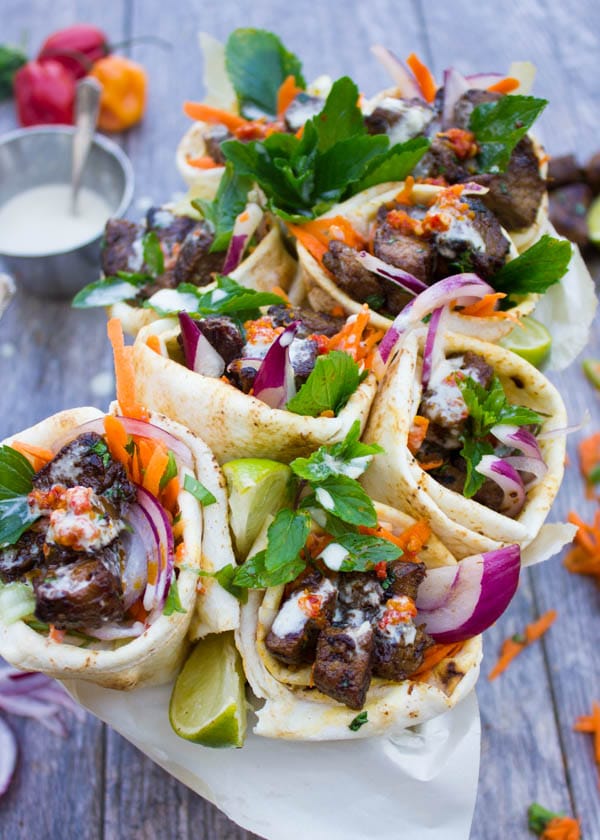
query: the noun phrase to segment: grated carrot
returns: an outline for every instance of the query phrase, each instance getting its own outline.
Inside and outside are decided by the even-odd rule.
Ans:
[[[505,671],[511,662],[527,647],[542,636],[556,620],[557,614],[555,610],[549,610],[537,620],[527,625],[523,635],[519,638],[512,637],[504,641],[502,647],[500,657],[488,676],[488,680],[492,681]]]
[[[28,460],[35,471],[38,471],[54,458],[54,453],[50,450],[19,441],[13,441],[9,446],[18,452]]]
[[[157,335],[150,335],[146,340],[146,345],[152,350],[158,354],[162,356],[162,353],[160,341]]]
[[[126,467],[128,467],[131,457],[126,448],[128,441],[128,435],[122,422],[111,415],[107,415],[104,419],[104,423],[106,442],[112,457]]]
[[[167,484],[162,492],[161,499],[163,505],[168,511],[173,512],[176,510],[178,503],[178,498],[180,490],[180,486],[178,477],[174,476]]]
[[[302,92],[302,88],[297,86],[294,75],[290,74],[284,81],[279,88],[277,95],[277,117],[281,120],[288,108],[297,96],[298,94]]]
[[[244,118],[224,110],[209,106],[202,103],[198,103],[186,101],[183,107],[184,113],[189,117],[195,120],[215,124],[221,124],[227,127],[230,131],[234,132],[238,129],[247,125],[249,121]]]
[[[403,188],[396,196],[395,199],[396,203],[407,205],[411,205],[414,203],[412,197],[415,181],[414,177],[409,175],[405,180]],[[376,225],[374,225],[374,230],[376,229]]]
[[[593,524],[584,523],[574,512],[569,513],[568,520],[578,526],[578,531],[574,539],[574,546],[565,557],[564,564],[568,571],[577,574],[588,575],[595,578],[600,585],[600,510],[595,515]]]
[[[460,642],[459,643],[441,644],[435,644],[429,647],[425,652],[423,661],[416,671],[410,675],[410,679],[417,678],[417,682],[423,681],[436,666],[445,659],[450,659],[456,656],[461,650],[464,643]]]
[[[464,315],[478,317],[493,317],[504,318],[511,317],[510,313],[499,310],[495,308],[498,301],[506,297],[506,293],[493,293],[485,295],[482,299],[459,310],[459,314]]]
[[[53,642],[58,643],[62,643],[66,634],[66,631],[61,629],[56,628],[54,624],[49,624],[49,639]]]
[[[122,326],[120,320],[112,317],[107,323],[107,333],[113,349],[116,383],[117,400],[124,415],[135,419],[148,420],[147,411],[135,400],[135,378],[132,355],[132,347],[125,347]]]
[[[335,216],[310,221],[300,224],[288,224],[288,229],[307,249],[318,262],[322,264],[322,258],[332,240],[338,240],[355,249],[364,249],[367,244],[363,236],[355,230],[349,221],[342,216]]]
[[[427,66],[421,62],[415,53],[411,53],[408,57],[406,62],[412,71],[421,92],[428,103],[432,103],[435,98],[437,87],[433,75]]]
[[[596,496],[594,487],[595,483],[594,479],[600,465],[600,432],[597,432],[582,440],[578,448],[581,472],[586,482],[588,499]]]
[[[205,169],[222,168],[223,164],[218,163],[211,157],[207,155],[191,158],[187,158],[187,162],[190,166],[201,169]]]
[[[362,310],[352,318],[348,320],[341,330],[329,339],[328,346],[329,351],[340,350],[349,354],[357,362],[362,362],[365,368],[371,369],[374,359],[376,346],[383,336],[385,332],[369,326],[370,318],[370,311],[368,305],[364,304]]]
[[[513,77],[505,77],[505,78],[489,86],[487,90],[491,92],[496,92],[502,94],[507,94],[518,88],[520,84],[519,80]]]
[[[580,716],[575,723],[573,729],[577,732],[592,734],[594,737],[594,754],[596,763],[600,764],[600,703],[595,700],[592,704],[592,711],[590,715],[584,716]]]
[[[541,840],[580,840],[581,836],[579,821],[570,817],[554,817],[547,825],[543,832],[540,836]]]
[[[415,555],[419,553],[427,542],[431,535],[431,528],[423,521],[418,521],[404,530],[401,534],[397,535],[379,525],[375,528],[371,528],[364,526],[359,526],[359,532],[365,534],[376,536],[389,541],[401,548],[404,552],[410,555]],[[410,561],[411,557],[404,558]]]
[[[289,297],[283,288],[279,286],[274,286],[271,290],[274,294],[279,295],[286,303],[291,304]]]
[[[162,444],[156,443],[145,466],[143,487],[156,498],[160,495],[160,483],[169,462],[169,456],[166,447]]]
[[[328,246],[322,242],[313,234],[306,230],[304,226],[288,223],[288,229],[320,265],[322,265],[323,257],[328,250]]]
[[[416,415],[413,419],[408,435],[407,447],[413,456],[421,447],[426,436],[429,424],[429,419],[420,415]]]

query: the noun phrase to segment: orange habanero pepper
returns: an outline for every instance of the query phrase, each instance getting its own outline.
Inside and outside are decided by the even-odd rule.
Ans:
[[[89,75],[97,79],[103,87],[101,98],[98,126],[102,131],[119,132],[129,128],[141,120],[145,109],[147,77],[144,69],[141,65],[121,56],[112,54],[95,62]]]

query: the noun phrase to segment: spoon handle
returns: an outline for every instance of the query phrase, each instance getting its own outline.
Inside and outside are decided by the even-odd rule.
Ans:
[[[83,172],[95,130],[97,122],[102,86],[95,78],[86,77],[77,84],[75,107],[75,120],[76,130],[73,137],[71,189],[71,212],[76,215],[77,209],[77,199]]]

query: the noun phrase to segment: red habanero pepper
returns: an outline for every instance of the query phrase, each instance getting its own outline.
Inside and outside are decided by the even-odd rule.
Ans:
[[[18,120],[22,127],[43,124],[73,124],[73,118],[75,91],[75,78],[58,62],[51,59],[42,63],[35,61],[29,62],[16,72],[14,79],[14,89]]]
[[[105,33],[97,27],[89,24],[81,23],[59,30],[48,37],[41,47],[37,60],[43,62],[50,60],[57,61],[76,79],[84,77],[90,70],[94,63],[108,54],[110,50]]]

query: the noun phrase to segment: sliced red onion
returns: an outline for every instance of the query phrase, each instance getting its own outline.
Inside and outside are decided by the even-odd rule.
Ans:
[[[535,477],[524,484],[526,492],[533,487],[546,473],[548,468],[545,463],[541,459],[524,456],[511,456],[503,458],[503,461],[519,472],[530,474]]]
[[[463,184],[463,189],[460,195],[480,194],[478,195],[489,193],[489,188],[475,182],[467,182]]]
[[[222,271],[223,274],[228,274],[236,268],[241,261],[247,245],[260,223],[263,216],[263,209],[257,204],[251,201],[242,213],[236,218],[229,247],[226,256]]]
[[[518,545],[510,545],[496,550],[465,558],[457,564],[454,576],[450,575],[446,567],[428,569],[424,580],[419,587],[416,603],[418,609],[417,624],[425,623],[427,633],[440,643],[449,643],[463,641],[481,633],[495,622],[503,613],[514,596],[518,585],[520,570],[520,549]],[[434,602],[435,607],[427,607]]]
[[[92,637],[104,641],[110,641],[122,639],[139,637],[146,629],[144,623],[138,621],[127,624],[108,624],[93,628],[85,628],[83,632]]]
[[[17,744],[16,739],[10,728],[0,718],[0,796],[4,795],[8,789],[13,777],[16,765],[17,757]]]
[[[137,505],[132,505],[127,514],[127,522],[133,529],[131,533],[124,533],[123,538],[125,553],[124,567],[122,572],[123,590],[123,598],[125,609],[129,609],[137,600],[143,596],[148,580],[148,566],[150,562],[160,563],[160,544],[157,540],[156,532],[152,528],[141,508]],[[90,635],[96,635],[93,631]]]
[[[156,577],[153,583],[148,582],[143,596],[143,606],[147,611],[155,614],[161,611],[164,606],[170,586],[174,565],[174,540],[171,525],[164,509],[155,497],[139,486],[137,492],[137,501],[154,533],[154,540],[160,545]],[[150,623],[154,616],[150,616],[148,620]]]
[[[277,338],[272,344],[264,358],[254,381],[254,396],[267,404],[272,408],[284,408],[287,403],[295,394],[294,372],[290,359],[290,346],[296,334],[300,322],[296,321],[289,325]]]
[[[178,313],[185,359],[188,368],[199,374],[215,378],[221,377],[225,369],[225,361],[204,335],[197,323],[185,312]]]
[[[464,76],[452,66],[444,71],[443,82],[443,98],[442,121],[442,128],[446,129],[452,126],[454,114],[454,108],[458,100],[469,88],[469,86]]]
[[[503,459],[493,455],[484,455],[475,469],[479,473],[492,480],[498,484],[504,493],[504,497],[499,512],[511,518],[516,516],[523,509],[526,494],[523,481],[517,470]]]
[[[519,449],[524,455],[534,459],[542,460],[542,454],[536,438],[530,430],[525,427],[520,427],[513,425],[508,425],[498,424],[492,428],[491,432],[500,442],[509,447]]]
[[[363,250],[358,253],[356,259],[366,268],[370,271],[399,285],[406,291],[414,295],[417,295],[429,287],[426,284],[413,275],[387,263]]]
[[[485,90],[505,78],[505,75],[498,73],[478,73],[466,76],[465,80],[468,84],[468,89],[472,89]]]
[[[423,95],[417,83],[412,75],[396,55],[387,48],[381,45],[375,45],[371,47],[371,52],[382,65],[399,88],[402,97],[407,99],[416,98],[424,101]]]
[[[572,424],[568,426],[544,431],[537,435],[537,440],[548,439],[552,439],[556,437],[569,435],[580,430],[589,424],[591,419],[591,415],[588,409],[586,409],[581,421],[576,424]]]
[[[435,283],[422,292],[413,300],[409,302],[396,318],[380,344],[379,352],[384,363],[387,361],[394,346],[407,329],[418,323],[426,316],[438,308],[446,305],[454,301],[462,307],[479,300],[494,291],[490,285],[473,273],[465,273],[451,276]]]
[[[444,319],[445,307],[441,307],[433,311],[430,319],[425,343],[422,368],[422,381],[423,389],[426,389],[434,371],[445,357],[444,350],[444,327],[443,323]]]

